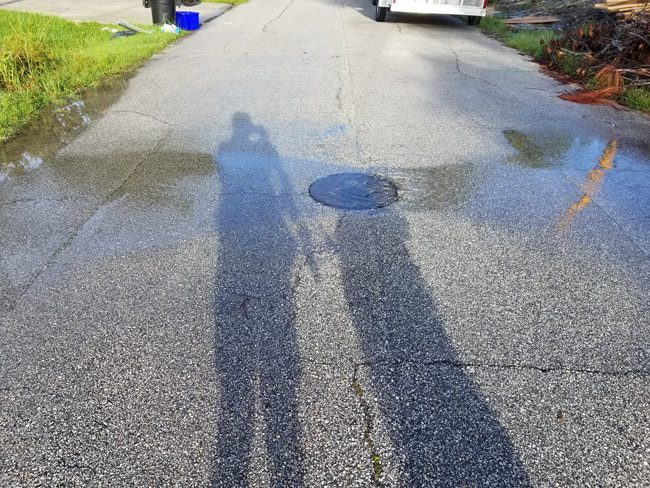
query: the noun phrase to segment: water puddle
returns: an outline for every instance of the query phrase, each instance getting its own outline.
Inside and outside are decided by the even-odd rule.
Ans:
[[[470,218],[526,233],[542,232],[557,235],[570,235],[572,239],[606,248],[618,246],[622,241],[633,241],[638,249],[650,243],[650,157],[641,150],[623,145],[617,140],[607,140],[591,137],[570,137],[566,135],[527,134],[514,130],[505,130],[502,136],[513,149],[513,154],[503,159],[501,164],[483,166],[480,181],[460,212]]]
[[[351,210],[365,210],[385,207],[397,201],[398,195],[397,186],[389,180],[381,177],[360,173],[339,173],[322,178],[314,182],[309,188],[310,195],[317,201],[325,205],[337,208]]]
[[[123,92],[130,74],[109,78],[99,87],[86,90],[78,98],[71,100],[62,107],[47,109],[24,128],[13,138],[0,146],[0,182],[21,176],[37,169],[47,160],[53,156],[59,149],[68,144],[117,101]]]
[[[461,208],[476,190],[481,178],[477,167],[471,164],[463,163],[461,164],[388,171],[387,177],[397,185],[401,204],[410,210],[427,211],[440,211]]]
[[[597,195],[604,181],[605,173],[613,169],[614,165],[613,163],[618,147],[618,141],[612,140],[607,144],[602,153],[597,165],[587,173],[585,180],[581,187],[584,192],[576,202],[572,203],[569,207],[560,217],[556,226],[557,230],[563,233],[567,231],[570,226],[580,212],[591,203],[592,199]]]
[[[548,168],[562,163],[561,157],[570,147],[572,143],[571,138],[564,136],[547,137],[543,138],[538,136],[525,134],[515,130],[504,130],[503,134],[505,138],[512,147],[517,150],[517,154],[508,158],[507,161],[509,163],[532,168]]]

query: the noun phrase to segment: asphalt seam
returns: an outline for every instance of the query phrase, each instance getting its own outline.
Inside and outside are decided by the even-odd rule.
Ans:
[[[361,367],[370,367],[383,364],[399,366],[405,364],[411,364],[423,366],[449,366],[461,368],[479,368],[511,370],[526,371],[535,371],[543,373],[550,373],[557,372],[575,374],[587,374],[617,377],[625,377],[636,376],[643,377],[650,376],[650,371],[645,369],[633,369],[621,371],[611,371],[595,369],[581,368],[574,368],[563,366],[538,366],[530,364],[506,364],[471,362],[464,362],[448,360],[438,360],[430,361],[408,360],[389,360],[367,361],[354,364],[355,369]]]
[[[359,162],[368,162],[370,159],[366,154],[362,140],[365,127],[357,122],[357,111],[355,91],[351,66],[349,62],[350,46],[347,34],[347,25],[343,18],[346,13],[346,5],[340,0],[338,2],[339,7],[337,15],[337,20],[339,24],[339,45],[340,51],[338,76],[339,74],[339,85],[335,97],[339,111],[346,120],[350,136]]]

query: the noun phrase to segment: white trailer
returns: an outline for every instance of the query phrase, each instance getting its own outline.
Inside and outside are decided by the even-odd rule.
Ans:
[[[379,22],[383,22],[386,18],[388,12],[412,13],[421,14],[433,14],[456,15],[467,16],[469,25],[477,25],[482,17],[486,15],[487,0],[372,0],[376,8],[375,19]]]

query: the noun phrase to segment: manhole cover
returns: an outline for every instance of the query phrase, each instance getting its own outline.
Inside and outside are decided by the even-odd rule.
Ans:
[[[309,191],[310,195],[317,201],[323,204],[341,209],[360,210],[386,207],[397,200],[398,194],[396,185],[387,179],[360,173],[341,173],[328,176],[318,180],[311,184]]]

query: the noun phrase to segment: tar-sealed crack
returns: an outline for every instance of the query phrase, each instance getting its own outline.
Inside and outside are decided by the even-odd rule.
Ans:
[[[381,481],[383,473],[382,461],[375,444],[374,420],[370,405],[365,397],[365,393],[357,377],[360,364],[355,366],[351,386],[359,401],[363,416],[364,424],[363,439],[369,451],[372,468],[371,480],[376,487],[384,486]]]
[[[249,318],[249,314],[248,305],[251,299],[250,297],[244,297],[242,300],[240,305],[243,317],[248,319]]]

